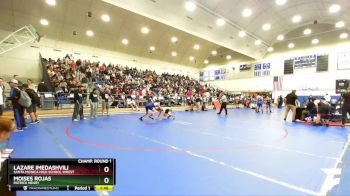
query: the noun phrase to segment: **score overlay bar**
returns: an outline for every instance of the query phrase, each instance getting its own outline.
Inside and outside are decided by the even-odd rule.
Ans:
[[[116,160],[112,158],[84,158],[80,159],[9,159],[8,164],[8,186],[11,191],[20,190],[26,190],[30,191],[39,190],[47,191],[54,190],[83,191],[113,191],[116,179]]]

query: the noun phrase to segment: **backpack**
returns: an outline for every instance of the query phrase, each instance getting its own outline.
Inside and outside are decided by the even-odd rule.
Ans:
[[[28,94],[31,99],[32,103],[38,105],[36,104],[40,104],[40,98],[36,92],[32,89],[28,89],[30,88],[26,89],[26,93]]]
[[[20,97],[18,101],[18,103],[22,106],[26,108],[30,106],[32,104],[31,99],[28,94],[24,91],[23,91],[18,88],[16,89],[20,91]]]

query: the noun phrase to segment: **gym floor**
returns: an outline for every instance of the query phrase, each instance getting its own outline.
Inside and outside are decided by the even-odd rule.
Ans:
[[[116,158],[117,162],[117,179],[115,190],[108,195],[316,195],[325,194],[330,181],[327,175],[337,167],[345,152],[344,146],[348,143],[349,128],[336,127],[317,127],[295,123],[291,123],[291,116],[287,122],[283,121],[283,110],[274,109],[272,114],[257,114],[253,109],[230,109],[227,117],[223,115],[218,116],[213,109],[206,112],[175,112],[176,120],[168,120],[156,121],[146,118],[142,122],[138,118],[141,114],[120,114],[72,123],[71,117],[51,118],[43,118],[40,124],[30,126],[23,132],[14,133],[9,142],[9,147],[15,148],[14,158],[97,158],[101,157]],[[96,195],[96,192],[19,192],[18,195]],[[342,194],[344,190],[338,189],[336,194]],[[350,182],[350,174],[346,180]]]

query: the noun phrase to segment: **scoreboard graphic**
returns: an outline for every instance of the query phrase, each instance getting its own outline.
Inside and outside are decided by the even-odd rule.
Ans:
[[[57,190],[64,191],[113,191],[116,179],[115,171],[116,163],[115,159],[109,158],[83,158],[79,159],[8,159],[8,185],[10,191],[53,191]]]

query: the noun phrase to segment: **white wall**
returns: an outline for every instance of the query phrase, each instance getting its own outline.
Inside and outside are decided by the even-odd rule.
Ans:
[[[298,92],[299,95],[322,95],[326,93],[333,95],[335,95],[335,79],[350,79],[350,70],[337,70],[337,58],[339,52],[343,52],[350,51],[350,41],[348,41],[340,44],[318,47],[305,50],[292,50],[291,52],[277,53],[273,53],[265,58],[254,62],[261,63],[271,62],[271,75],[266,77],[254,77],[254,68],[248,71],[240,72],[239,69],[239,65],[247,63],[255,63],[251,62],[229,63],[223,66],[211,65],[204,70],[206,70],[225,67],[230,70],[229,79],[224,81],[214,81],[209,83],[216,85],[231,91],[273,91],[273,76],[283,76],[283,90],[280,92],[276,92],[276,96],[280,94],[284,95],[294,89]],[[284,67],[284,60],[295,57],[313,54],[329,54],[329,66],[327,72],[316,72],[316,67],[294,70],[294,74],[290,75],[283,75]],[[235,71],[232,71],[232,67],[235,67]]]
[[[40,43],[29,44],[13,50],[2,55],[0,55],[0,77],[3,77],[7,79],[13,76],[13,74],[18,74],[22,79],[30,78],[36,80],[41,79],[41,71],[39,65],[39,51],[44,58],[51,58],[55,59],[64,57],[67,54],[72,54],[75,59],[89,60],[109,64],[109,63],[122,65],[132,67],[136,67],[140,69],[147,69],[154,70],[158,73],[162,73],[167,72],[173,74],[178,74],[187,75],[198,80],[199,76],[199,69],[182,65],[145,58],[130,55],[96,48],[89,47],[81,45],[64,42],[54,41],[54,40],[42,38]],[[0,31],[0,39],[9,34],[10,32]],[[32,48],[30,45],[38,46],[40,48]],[[57,49],[61,51],[55,51],[54,49]],[[81,53],[79,55],[73,53]],[[97,56],[99,57],[92,57]]]

